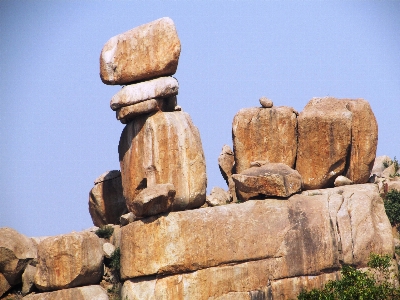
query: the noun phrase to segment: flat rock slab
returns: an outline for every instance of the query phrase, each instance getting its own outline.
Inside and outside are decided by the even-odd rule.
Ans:
[[[148,100],[156,98],[165,98],[177,95],[179,86],[178,82],[175,78],[171,77],[161,77],[155,79],[125,86],[118,92],[114,95],[110,103],[111,109],[115,111],[119,108],[135,104]]]
[[[103,258],[102,241],[93,232],[81,232],[79,233],[72,233],[48,238],[42,241],[38,247],[38,256],[37,271],[35,275],[35,286],[42,291],[49,291],[74,287],[83,285],[98,284],[101,279],[103,271]]]
[[[182,210],[200,207],[206,201],[206,170],[204,154],[199,132],[187,113],[179,111],[173,112],[158,112],[149,116],[143,115],[136,118],[126,125],[121,135],[118,151],[121,169],[123,190],[124,196],[127,202],[132,202],[142,189],[157,184],[165,184],[170,183],[174,185],[176,192],[175,199],[171,210]]]
[[[393,255],[393,240],[390,223],[385,213],[382,201],[374,184],[342,186],[322,193],[319,189],[315,194],[294,195],[286,201],[269,199],[262,201],[249,201],[242,204],[229,205],[179,212],[173,212],[166,215],[139,220],[122,228],[121,247],[121,276],[123,280],[137,277],[160,274],[177,274],[224,265],[272,259],[284,262],[278,272],[288,272],[281,278],[314,274],[319,274],[322,270],[340,268],[339,260],[360,267],[366,266],[370,252]]]
[[[50,292],[35,294],[28,295],[23,298],[25,300],[58,300],[62,299],[85,300],[108,300],[109,298],[106,291],[102,287],[98,285],[89,285],[91,286],[86,286],[74,288],[60,290],[58,291]]]
[[[165,17],[132,29],[126,32],[113,37],[104,45],[100,57],[100,77],[104,83],[114,85],[146,80],[162,76],[173,75],[176,71],[178,63],[181,47],[174,23],[170,18]]]
[[[297,116],[294,108],[281,106],[283,107],[261,108],[249,108],[241,109],[235,116],[233,120],[232,129],[236,173],[240,173],[249,168],[251,162],[259,160],[265,160],[274,163],[284,163],[290,167],[294,167],[297,150]]]
[[[282,163],[267,163],[259,167],[253,167],[245,170],[240,174],[236,174],[232,175],[237,190],[242,193],[242,200],[246,201],[251,197],[257,196],[260,194],[268,196],[288,197],[295,193],[301,191],[302,185],[302,179],[299,172]]]

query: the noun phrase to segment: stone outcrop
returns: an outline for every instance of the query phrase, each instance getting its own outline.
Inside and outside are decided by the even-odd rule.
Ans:
[[[235,115],[232,126],[233,144],[235,156],[235,167],[238,174],[250,167],[250,163],[257,160],[262,160],[274,163],[283,163],[293,168],[295,164],[297,149],[297,118],[296,113],[293,108],[281,106],[282,107],[262,108],[250,108],[242,109]]]
[[[110,105],[111,109],[115,111],[120,108],[128,106],[152,99],[157,99],[168,98],[174,96],[178,94],[179,85],[177,80],[172,77],[159,77],[151,80],[134,84],[128,85],[124,87],[116,94],[112,98]]]
[[[79,233],[74,233],[47,238],[38,245],[38,258],[37,271],[35,275],[35,286],[42,291],[49,291],[99,283],[101,279],[103,270],[103,257],[102,242],[94,233],[88,232],[83,232]]]
[[[207,205],[211,207],[215,206],[224,205],[225,205],[231,202],[231,198],[230,193],[219,187],[214,187],[211,191],[210,195],[207,195],[206,200]]]
[[[57,291],[44,293],[34,294],[29,295],[24,297],[23,300],[57,300],[63,299],[86,300],[108,300],[109,298],[105,290],[101,286],[97,285],[91,285],[87,286],[73,288],[65,289]]]
[[[232,198],[233,202],[237,202],[235,184],[233,180],[232,175],[234,173],[235,163],[235,159],[234,154],[230,147],[228,145],[224,145],[220,154],[218,158],[219,169],[222,175],[228,186],[229,192]]]
[[[263,165],[249,168],[238,174],[232,175],[238,193],[238,197],[243,201],[247,201],[250,197],[255,197],[260,195],[269,196],[287,197],[302,190],[302,179],[298,171],[292,169],[287,165],[280,163],[264,163]]]
[[[298,130],[299,136],[298,153],[296,163],[296,168],[303,177],[305,189],[311,189],[332,187],[335,179],[340,175],[347,176],[353,183],[364,183],[368,181],[375,157],[377,144],[377,124],[373,113],[367,101],[360,99],[351,100],[328,97],[324,98],[313,98],[299,115],[298,120]]]
[[[120,171],[114,170],[105,173],[95,180],[95,185],[89,193],[89,211],[94,225],[100,227],[109,224],[119,224],[120,216],[126,213],[127,209],[125,199],[123,196],[121,176]]]
[[[173,203],[176,191],[173,184],[166,183],[168,184],[156,184],[149,187],[143,189],[133,200],[127,203],[129,209],[134,215],[138,217],[151,216],[170,211]]]
[[[181,48],[180,42],[173,21],[169,18],[162,18],[140,26],[113,37],[103,47],[100,58],[100,74],[102,81],[106,84],[114,85],[146,80],[162,76],[173,75],[176,71]]]
[[[392,160],[389,156],[385,155],[383,155],[375,158],[373,167],[371,171],[371,176],[374,174],[380,177],[382,177],[382,173],[387,167],[383,164],[385,163],[389,164],[393,161]]]
[[[347,186],[323,190],[311,191],[303,195],[294,195],[286,201],[270,199],[262,201],[250,201],[236,205],[228,205],[182,212],[173,212],[168,215],[134,222],[122,228],[121,247],[121,275],[123,279],[160,274],[179,274],[228,264],[233,265],[245,262],[259,264],[263,260],[268,264],[278,264],[271,268],[282,273],[275,279],[319,274],[326,270],[339,269],[340,261],[360,267],[366,266],[370,252],[393,255],[393,241],[390,224],[384,212],[383,202],[378,193],[377,187],[373,184]],[[249,278],[255,273],[248,273]]]
[[[25,295],[33,291],[34,289],[34,277],[36,273],[36,267],[31,265],[27,265],[23,274],[22,275],[22,283],[23,283],[21,292],[22,292],[23,295]]]
[[[204,204],[206,197],[206,177],[205,160],[198,130],[193,124],[190,117],[186,112],[175,112],[159,112],[150,116],[141,116],[126,125],[122,133],[118,149],[121,168],[123,191],[127,203],[132,203],[141,190],[152,185],[170,183],[174,185],[176,192],[175,199],[171,210],[181,210],[199,207]]]
[[[13,229],[5,227],[0,228],[0,272],[4,277],[7,282],[6,284],[3,278],[0,284],[0,291],[5,289],[6,286],[13,286],[22,282],[22,273],[30,261],[37,257],[37,248],[33,241],[29,238],[19,233]]]

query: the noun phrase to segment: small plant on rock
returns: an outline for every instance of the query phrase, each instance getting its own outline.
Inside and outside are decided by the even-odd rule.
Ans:
[[[95,233],[98,237],[108,239],[112,236],[114,229],[112,226],[108,225],[104,226],[100,227],[102,228],[97,229]]]
[[[120,268],[120,248],[116,248],[116,250],[111,254],[110,261],[110,267],[114,270],[119,270]]]
[[[389,191],[386,195],[384,199],[384,205],[386,213],[392,226],[396,226],[400,225],[400,192],[394,189],[394,190]]]

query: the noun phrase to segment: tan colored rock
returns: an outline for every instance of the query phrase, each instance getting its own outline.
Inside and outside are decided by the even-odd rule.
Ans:
[[[392,179],[396,173],[395,165],[393,164],[392,164],[384,170],[381,174],[381,176],[387,179]]]
[[[385,162],[388,164],[393,161],[392,160],[389,156],[385,155],[383,155],[375,158],[373,167],[371,171],[371,176],[374,174],[380,177],[382,177],[382,173],[386,168],[384,164]]]
[[[123,196],[121,176],[119,171],[110,171],[101,175],[95,182],[98,182],[91,190],[89,194],[89,211],[94,225],[100,227],[109,224],[119,224],[120,215],[127,213],[127,209],[124,196]]]
[[[110,239],[110,243],[111,243],[117,248],[121,247],[120,246],[121,238],[121,227],[117,225],[114,225],[114,230],[112,235]]]
[[[206,198],[206,202],[208,205],[210,207],[222,205],[225,205],[231,202],[231,198],[230,193],[219,187],[214,187],[211,191],[210,196],[209,194]]]
[[[7,280],[1,272],[0,274],[0,297],[8,291],[11,287],[11,286],[8,282]]]
[[[23,283],[21,292],[22,292],[23,295],[25,295],[33,291],[34,289],[34,278],[36,271],[36,267],[35,267],[31,265],[27,265],[23,274],[22,275],[22,283]]]
[[[387,192],[394,190],[396,190],[400,192],[400,181],[398,180],[389,180],[385,182],[387,185]]]
[[[263,108],[269,108],[273,107],[273,103],[272,100],[269,99],[265,97],[261,97],[259,100],[259,101]]]
[[[170,211],[173,203],[176,191],[173,184],[166,183],[168,184],[159,184],[153,185],[142,190],[140,192],[134,199],[133,201],[128,201],[127,203],[128,209],[132,212],[138,217],[151,216]]]
[[[110,243],[106,243],[108,242],[104,243],[102,248],[103,250],[103,255],[108,258],[110,258],[113,253],[115,250],[116,249],[114,245]]]
[[[257,196],[261,194],[267,196],[289,197],[291,195],[300,191],[302,187],[302,179],[298,171],[292,169],[287,165],[280,163],[267,163],[259,167],[252,167],[238,174],[232,175],[234,181],[239,195],[238,195],[241,200],[246,201],[251,197]]]
[[[290,266],[286,265],[290,263],[281,258],[272,258],[258,261],[245,262],[234,265],[214,267],[193,272],[163,277],[156,279],[149,279],[145,280],[141,279],[127,280],[123,285],[121,294],[123,300],[125,298],[134,300],[145,299],[164,299],[162,300],[191,299],[239,300],[246,299],[250,300],[259,299],[295,299],[302,289],[320,288],[330,280],[336,280],[340,276],[339,272],[328,273],[315,276],[305,276],[290,278],[281,278],[290,274]]]
[[[69,299],[78,300],[108,300],[109,298],[106,291],[102,287],[98,285],[91,285],[87,286],[73,288],[65,289],[57,291],[44,293],[32,294],[28,295],[23,298],[25,300],[65,300]]]
[[[103,258],[102,241],[94,233],[88,232],[83,232],[79,233],[72,233],[49,238],[41,242],[38,247],[38,258],[37,271],[35,275],[35,284],[38,289],[42,291],[48,291],[69,288],[84,285],[96,284],[100,282],[102,276],[103,266]]]
[[[272,163],[284,163],[290,167],[294,167],[297,149],[297,116],[292,107],[273,107],[269,109],[259,108],[251,108],[241,109],[235,116],[233,120],[232,130],[236,172],[238,174],[250,167],[250,163],[257,160],[265,160]]]
[[[115,111],[123,107],[129,106],[143,102],[147,100],[159,98],[159,99],[172,97],[178,94],[179,85],[177,80],[173,77],[162,77],[154,79],[125,86],[118,92],[113,96],[110,102],[111,109]]]
[[[232,175],[234,171],[235,163],[235,159],[234,154],[230,147],[228,145],[224,145],[218,159],[219,168],[222,175],[228,186],[229,192],[232,198],[232,202],[237,202],[235,184],[233,180]]]
[[[375,158],[378,140],[378,125],[374,114],[368,102],[363,99],[342,99],[339,101],[345,101],[347,109],[352,112],[351,147],[349,155],[349,160],[346,173],[344,175],[356,184],[362,184],[368,182]]]
[[[126,125],[121,135],[119,146],[119,157],[121,168],[123,191],[127,202],[131,204],[142,189],[153,185],[170,183],[174,185],[176,192],[172,210],[181,210],[199,207],[204,204],[206,196],[206,174],[204,154],[198,129],[194,126],[189,115],[183,112],[159,112],[150,116],[141,116]]]
[[[300,114],[298,118],[298,132],[299,136],[297,157],[296,164],[296,169],[302,176],[304,185],[304,189],[312,189],[332,187],[337,176],[341,175],[345,170],[346,160],[351,144],[351,136],[352,114],[346,107],[346,102],[338,100],[334,98],[313,98],[306,106]]]
[[[120,217],[120,222],[121,226],[124,226],[135,221],[137,218],[132,212],[128,212],[130,213],[125,214]]]
[[[0,273],[2,273],[6,279],[9,285],[14,286],[22,281],[21,277],[24,270],[30,261],[37,257],[37,247],[31,239],[11,228],[4,227],[0,229]],[[2,285],[7,286],[4,282]]]
[[[162,76],[173,75],[176,71],[181,48],[180,41],[177,34],[174,23],[170,18],[165,17],[137,27],[126,32],[113,37],[104,45],[100,57],[100,76],[104,84],[114,85],[146,80]]]
[[[143,114],[147,114],[158,111],[174,111],[176,103],[176,96],[162,99],[152,99],[148,100],[135,104],[119,108],[116,112],[117,118],[121,123],[126,124],[132,120],[136,117]]]
[[[337,177],[334,182],[334,186],[336,187],[340,186],[353,184],[353,182],[348,178],[344,176],[341,175]]]

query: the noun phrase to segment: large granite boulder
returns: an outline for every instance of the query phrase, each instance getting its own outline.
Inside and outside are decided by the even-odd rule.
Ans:
[[[4,277],[8,284],[5,283],[4,279],[1,279],[0,290],[4,290],[4,287],[9,285],[13,286],[22,282],[22,274],[30,261],[37,257],[37,248],[35,244],[31,239],[11,228],[4,227],[0,229],[0,272]]]
[[[123,196],[121,174],[117,169],[112,171],[108,171],[104,173],[95,180],[95,185],[91,190],[89,194],[89,211],[94,225],[100,227],[109,224],[119,224],[121,215],[127,213],[126,201]]]
[[[98,285],[90,285],[88,286],[79,287],[73,288],[65,289],[57,291],[44,293],[32,294],[25,296],[23,300],[61,300],[65,299],[65,300],[69,299],[78,300],[108,300],[109,298],[106,291],[102,287]]]
[[[321,190],[308,191],[292,196],[286,201],[272,199],[249,201],[241,204],[220,206],[182,212],[173,212],[166,216],[145,219],[134,222],[122,228],[121,261],[121,276],[125,283],[121,294],[131,299],[202,299],[226,297],[228,293],[265,291],[275,291],[276,299],[286,299],[296,295],[290,294],[290,287],[299,292],[300,287],[319,287],[330,279],[335,279],[341,262],[361,268],[366,266],[371,252],[393,255],[394,249],[390,223],[385,213],[383,203],[374,184],[364,184]],[[279,288],[284,288],[287,298],[279,298]],[[141,277],[149,275],[163,275],[156,277]]]
[[[176,71],[181,48],[180,42],[173,22],[170,18],[166,17],[137,27],[111,38],[103,47],[100,58],[100,74],[102,81],[106,84],[114,85],[146,80],[162,76],[173,75]]]
[[[297,148],[297,118],[296,113],[292,107],[283,107],[261,108],[251,108],[241,109],[235,116],[233,120],[232,131],[236,173],[240,173],[250,167],[250,163],[254,161],[261,160],[276,163],[283,163],[293,168],[295,164]]]
[[[121,169],[123,192],[128,203],[133,201],[142,189],[158,184],[165,184],[170,183],[174,185],[176,192],[175,199],[172,206],[172,210],[181,210],[199,207],[204,204],[206,197],[206,171],[204,154],[198,129],[193,124],[189,115],[184,112],[178,111],[174,112],[158,112],[150,116],[140,116],[126,125],[121,135],[118,151]]]
[[[81,232],[79,233],[72,233],[48,238],[41,242],[38,247],[38,256],[37,271],[35,275],[35,286],[42,291],[49,291],[70,288],[85,285],[98,284],[101,279],[103,271],[103,258],[102,241],[93,232]]]
[[[246,201],[250,198],[260,195],[269,196],[288,197],[295,193],[301,191],[302,185],[302,179],[299,172],[282,163],[266,163],[260,166],[256,166],[245,170],[239,174],[233,174],[232,176],[239,196],[242,201]]]
[[[313,98],[299,115],[298,120],[298,150],[296,164],[296,168],[302,176],[304,181],[304,189],[312,189],[332,187],[335,180],[339,175],[343,175],[355,183],[364,183],[368,182],[375,157],[377,144],[377,122],[368,102],[362,99],[338,99],[330,97],[323,98]]]

